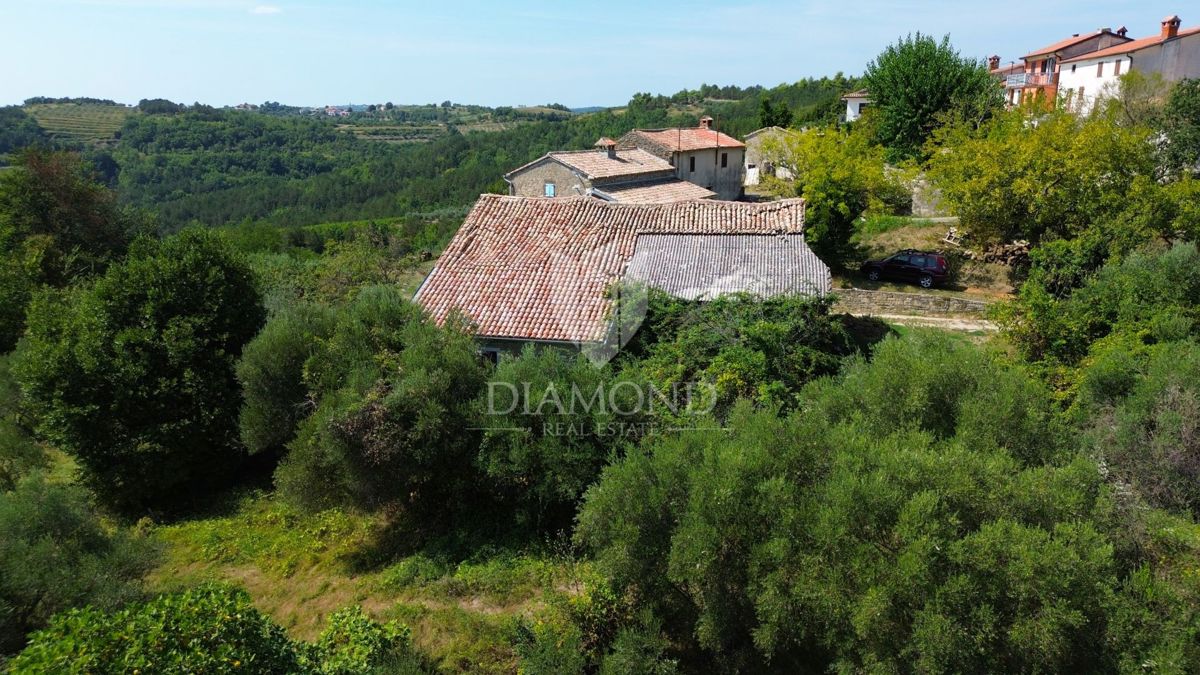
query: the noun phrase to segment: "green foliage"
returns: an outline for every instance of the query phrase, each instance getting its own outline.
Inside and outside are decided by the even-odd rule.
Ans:
[[[779,105],[773,105],[770,98],[764,95],[760,100],[759,109],[759,128],[781,127],[784,128],[791,126],[792,117],[792,113],[785,104]]]
[[[1192,341],[1161,344],[1142,356],[1124,349],[1114,353],[1125,356],[1117,362],[1112,358],[1097,361],[1082,373],[1089,393],[1077,412],[1092,428],[1092,442],[1099,457],[1116,477],[1128,484],[1147,502],[1157,507],[1200,514],[1200,446],[1196,441],[1200,424],[1200,348]]]
[[[1177,171],[1195,173],[1200,165],[1200,79],[1189,79],[1178,83],[1174,86],[1164,111],[1162,126],[1167,138],[1165,157],[1168,166]]]
[[[486,374],[472,337],[460,326],[437,327],[393,287],[381,286],[364,288],[351,304],[338,312],[332,334],[306,362],[303,377],[318,407],[303,423],[276,475],[282,493],[297,503],[312,506],[350,503],[371,506],[397,502],[422,513],[434,522],[448,514],[447,505],[474,491],[474,474],[469,470],[478,442],[470,428],[471,408]]]
[[[23,479],[10,491],[0,491],[0,655],[20,649],[28,632],[45,626],[52,615],[69,608],[89,604],[110,608],[137,596],[140,590],[140,577],[152,564],[152,550],[146,541],[121,531],[111,532],[103,526],[89,505],[87,493],[76,487],[50,484],[37,474]]]
[[[1036,242],[1044,238],[1076,238],[1103,217],[1124,211],[1126,196],[1137,176],[1153,176],[1153,150],[1147,130],[1120,126],[1106,116],[1079,117],[1062,110],[1031,116],[1031,111],[1020,109],[998,114],[980,126],[962,123],[945,126],[934,135],[937,151],[930,155],[928,173],[976,243],[1025,239]]]
[[[410,639],[411,633],[407,627],[394,623],[380,624],[370,619],[359,606],[354,606],[336,612],[330,616],[328,626],[307,656],[312,672],[321,675],[357,675],[363,673],[396,673],[401,671],[401,658],[410,653]],[[410,660],[405,665],[415,670]]]
[[[787,169],[794,177],[793,181],[768,180],[767,188],[777,195],[785,197],[803,196],[806,200],[806,239],[822,259],[837,267],[856,255],[851,242],[855,222],[865,211],[892,211],[910,198],[902,185],[885,171],[884,149],[873,142],[868,133],[861,129],[817,128],[788,134],[779,140],[769,139],[763,143],[763,153],[778,166]]]
[[[1124,260],[1107,264],[1064,299],[1059,299],[1043,284],[1024,284],[1017,300],[1005,309],[1000,318],[1006,334],[1028,360],[1077,366],[1096,341],[1113,333],[1139,336],[1139,341],[1147,343],[1185,337],[1194,332],[1196,307],[1200,298],[1200,256],[1194,244],[1177,244],[1168,250],[1134,253]]]
[[[47,468],[48,461],[46,454],[32,436],[31,422],[23,409],[19,387],[11,372],[12,357],[8,355],[0,357],[0,492],[13,489],[21,478],[36,470]]]
[[[651,291],[647,316],[641,328],[623,352],[624,378],[648,382],[663,392],[686,391],[690,384],[706,385],[694,389],[695,400],[681,399],[680,408],[686,414],[709,411],[723,417],[738,398],[747,398],[765,406],[792,407],[799,389],[810,380],[837,372],[842,358],[855,352],[855,345],[840,322],[829,315],[831,299],[785,296],[762,300],[743,295],[724,296],[708,302],[686,302],[656,291]],[[670,411],[655,410],[669,418]]]
[[[1120,595],[1120,567],[1110,533],[1103,478],[1092,461],[1071,455],[1065,435],[1055,429],[1047,397],[1036,382],[965,343],[919,333],[908,339],[882,342],[873,361],[852,364],[841,379],[821,381],[805,390],[803,411],[784,417],[740,407],[729,422],[730,434],[683,434],[656,438],[608,468],[586,497],[576,534],[618,586],[661,619],[672,640],[731,670],[907,670],[913,667],[934,672],[1109,670],[1118,658],[1106,633],[1109,618],[1136,601]],[[1164,621],[1182,606],[1145,610]]]
[[[29,116],[19,106],[5,106],[0,108],[0,167],[6,166],[5,156],[17,150],[40,143],[45,141],[45,136],[35,120]]]
[[[0,172],[0,285],[0,300],[5,308],[0,312],[0,351],[11,351],[24,325],[24,311],[34,290],[43,284],[61,288],[77,280],[99,273],[124,252],[135,221],[117,206],[115,195],[95,181],[94,173],[77,155],[30,149],[16,155],[16,168]]]
[[[78,458],[86,483],[105,501],[130,512],[176,506],[224,481],[238,467],[244,452],[237,442],[236,420],[241,398],[233,369],[242,348],[256,333],[264,318],[248,267],[214,234],[192,230],[163,241],[142,240],[123,263],[115,265],[93,284],[64,292],[39,294],[31,307],[29,335],[18,351],[16,373],[39,421],[39,430],[53,445]]]
[[[870,93],[879,141],[896,157],[917,157],[927,139],[948,113],[953,113],[977,120],[1000,107],[1001,91],[983,63],[960,55],[951,45],[948,34],[939,42],[931,36],[918,34],[905,37],[889,46],[868,64],[863,82]]]
[[[334,315],[331,309],[318,305],[300,304],[286,309],[270,319],[259,334],[246,345],[236,369],[244,400],[239,419],[242,441],[250,453],[281,450],[294,436],[297,425],[310,411],[307,405],[308,390],[303,380],[303,366],[316,351],[320,340],[328,338],[333,329]]]
[[[580,354],[570,355],[558,349],[529,346],[516,358],[503,358],[487,384],[486,395],[481,397],[479,426],[484,428],[478,454],[479,469],[490,479],[500,501],[514,505],[519,522],[539,528],[556,529],[570,524],[578,500],[610,458],[620,452],[625,442],[638,437],[647,417],[641,390],[627,383],[619,386],[609,370],[598,368]]]

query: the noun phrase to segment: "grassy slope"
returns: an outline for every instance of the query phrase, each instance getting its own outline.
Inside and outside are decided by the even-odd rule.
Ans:
[[[517,551],[485,545],[466,562],[426,551],[398,557],[385,552],[396,548],[395,542],[386,542],[387,523],[383,516],[358,514],[336,509],[316,514],[300,514],[267,494],[253,493],[234,498],[220,511],[154,529],[154,536],[166,545],[163,562],[150,577],[151,589],[168,590],[207,580],[223,580],[245,587],[258,607],[283,624],[295,638],[314,639],[330,612],[356,603],[377,619],[398,619],[412,628],[415,645],[447,670],[469,672],[513,672],[517,666],[510,639],[517,616],[534,617],[580,584],[590,570],[586,564],[545,551]]]
[[[90,143],[110,142],[133,110],[122,106],[113,106],[86,104],[62,103],[64,104],[40,104],[28,106],[24,109],[51,137]]]
[[[949,251],[955,248],[943,241],[949,225],[916,218],[885,217],[872,219],[863,224],[856,235],[855,241],[870,259],[885,257],[905,248]],[[1004,297],[1014,292],[1009,276],[1009,268],[1004,265],[963,260],[957,287],[925,291],[912,284],[886,282],[874,284],[854,274],[849,280],[858,288],[863,288],[909,292],[927,292],[974,296],[987,300]]]

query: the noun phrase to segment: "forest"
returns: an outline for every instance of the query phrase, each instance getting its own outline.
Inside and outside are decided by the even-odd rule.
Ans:
[[[628,108],[391,148],[344,135],[320,120],[201,108],[130,116],[115,147],[73,150],[12,141],[11,168],[0,170],[0,664],[10,672],[498,673],[851,672],[1195,672],[1200,669],[1200,186],[1200,80],[1170,84],[1127,74],[1118,96],[1086,116],[1038,99],[1008,110],[984,66],[921,34],[887,47],[864,73],[876,106],[850,127],[827,116],[829,81],[799,85],[793,99],[742,89],[634,97]],[[992,309],[1000,333],[989,338],[906,328],[835,312],[834,298],[730,296],[694,303],[651,291],[638,334],[603,367],[569,351],[533,345],[494,364],[482,357],[467,319],[435,324],[410,297],[457,222],[452,212],[525,158],[629,128],[695,120],[677,107],[701,100],[735,124],[792,126],[774,151],[793,177],[768,181],[769,192],[808,199],[807,238],[835,269],[853,264],[864,215],[896,213],[898,180],[917,170],[936,184],[976,246],[1021,239],[1032,243],[1029,265],[1013,270],[1016,292]],[[695,383],[706,394],[681,406],[639,406],[621,398],[639,390],[673,391]],[[548,391],[608,391],[607,406],[545,406]],[[17,113],[0,138],[37,137]],[[497,389],[525,398],[497,410]]]

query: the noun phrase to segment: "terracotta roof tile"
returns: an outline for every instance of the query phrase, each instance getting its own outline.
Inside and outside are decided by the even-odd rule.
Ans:
[[[673,152],[686,152],[720,147],[731,148],[740,148],[745,147],[742,142],[721,132],[699,127],[694,128],[666,129],[639,129],[631,131],[621,138],[623,142],[636,144],[637,137],[646,139]]]
[[[625,183],[620,185],[595,187],[592,191],[598,193],[601,198],[623,203],[642,203],[653,204],[668,203],[701,199],[710,199],[716,196],[715,192],[690,182],[672,178],[647,182]]]
[[[1063,60],[1062,63],[1072,63],[1090,59],[1103,58],[1116,55],[1129,53],[1158,45],[1170,39],[1176,39],[1200,33],[1200,26],[1180,30],[1175,38],[1166,38],[1161,35],[1138,39],[1101,50],[1085,54],[1069,59]]]
[[[1031,57],[1051,54],[1102,34],[1102,32],[1092,32],[1073,36],[1031,52],[1023,56],[1022,59],[1027,59]],[[1108,32],[1114,37],[1121,37],[1114,33]]]
[[[440,323],[456,308],[473,320],[481,337],[578,342],[597,341],[604,337],[610,303],[605,293],[623,272],[634,251],[639,234],[804,234],[804,201],[799,199],[762,203],[727,202],[704,200],[661,205],[616,204],[590,197],[536,198],[482,195],[414,298]]]
[[[616,151],[616,158],[609,157],[606,151],[590,150],[552,152],[509,172],[504,178],[508,178],[547,159],[559,162],[582,173],[591,180],[665,172],[672,172],[673,168],[670,163],[648,152],[636,148]]]

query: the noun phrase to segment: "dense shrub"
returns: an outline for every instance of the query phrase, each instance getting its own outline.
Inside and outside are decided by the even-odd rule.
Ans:
[[[822,381],[805,389],[800,410],[786,417],[739,407],[728,422],[730,433],[658,436],[608,468],[586,496],[576,533],[621,590],[660,618],[674,645],[722,668],[787,672],[800,670],[976,672],[993,669],[1024,672],[1105,671],[1159,652],[1187,670],[1196,651],[1187,647],[1199,609],[1181,573],[1160,562],[1161,538],[1178,525],[1121,514],[1097,464],[1076,453],[1047,416],[1047,398],[1030,379],[968,345],[945,338],[918,337],[881,343],[872,362],[852,364],[841,379]],[[1153,602],[1129,585],[1143,565],[1155,566],[1163,594]],[[1160,636],[1143,636],[1130,626],[1134,618],[1172,628]],[[1196,556],[1196,542],[1186,534],[1173,555]]]
[[[304,364],[319,349],[319,341],[330,335],[334,318],[333,311],[321,305],[301,304],[285,309],[270,319],[259,334],[247,344],[237,365],[237,376],[242,388],[244,401],[239,420],[242,441],[250,453],[279,450],[294,437],[297,424],[311,412],[308,405],[308,391],[303,379]]]
[[[49,484],[36,474],[24,479],[10,491],[0,491],[0,655],[20,647],[27,633],[43,626],[56,612],[87,604],[112,609],[140,592],[140,578],[153,561],[152,548],[146,541],[121,532],[111,532],[103,526],[88,504],[88,495],[77,487]]]
[[[328,627],[315,645],[292,641],[280,627],[252,606],[245,592],[218,585],[204,585],[191,590],[161,596],[149,602],[110,613],[91,607],[73,610],[55,616],[47,628],[32,634],[29,646],[11,662],[14,672],[89,672],[108,673],[143,672],[246,673],[316,675],[419,672],[422,666],[410,649],[407,628],[393,624],[381,625],[367,618],[360,608],[353,607],[331,614]]]
[[[244,344],[258,331],[264,317],[248,268],[215,234],[192,230],[161,242],[142,240],[125,262],[114,266],[92,285],[38,296],[31,308],[29,334],[18,353],[15,370],[39,420],[39,431],[55,445],[78,459],[86,483],[105,501],[128,511],[177,506],[230,477],[244,453],[237,440],[237,414],[241,398],[233,368]]]
[[[645,379],[664,392],[696,382],[709,386],[716,399],[697,406],[723,416],[740,396],[765,405],[789,407],[795,404],[795,395],[806,382],[838,371],[842,358],[856,352],[857,346],[838,319],[829,315],[831,299],[784,296],[763,300],[746,295],[727,295],[708,302],[686,302],[658,292],[651,292],[646,320],[624,352],[625,376]]]
[[[476,431],[471,430],[472,406],[485,380],[485,368],[472,338],[461,326],[437,327],[394,286],[366,287],[352,303],[339,312],[332,333],[305,365],[305,381],[318,408],[303,423],[277,473],[277,482],[287,499],[308,506],[348,503],[362,505],[403,504],[435,520],[479,488],[472,467],[478,442]]]
[[[478,455],[479,466],[502,502],[517,510],[518,519],[529,526],[549,528],[569,526],[578,500],[606,463],[619,453],[625,444],[642,436],[647,419],[645,389],[640,383],[615,379],[607,368],[597,368],[583,356],[552,348],[542,349],[530,346],[515,358],[503,358],[492,375],[480,404],[478,426],[484,428]]]
[[[42,285],[62,287],[93,274],[100,273],[125,251],[132,233],[145,224],[117,206],[115,195],[98,182],[90,166],[74,154],[30,149],[17,154],[14,169],[0,172],[0,298],[0,351],[10,351],[24,327],[24,311],[34,290]]]

